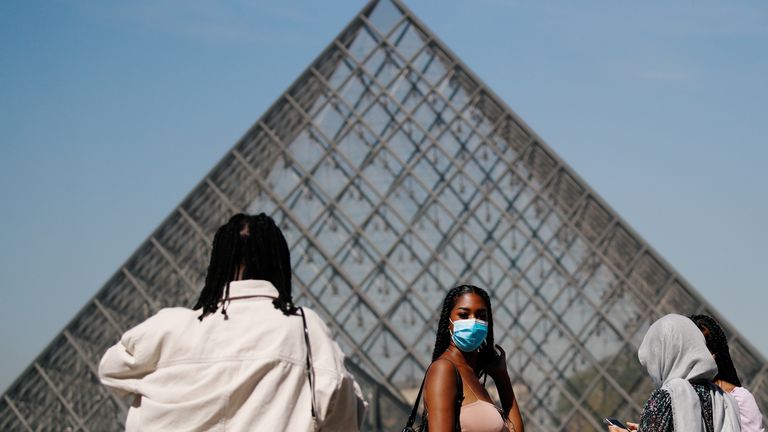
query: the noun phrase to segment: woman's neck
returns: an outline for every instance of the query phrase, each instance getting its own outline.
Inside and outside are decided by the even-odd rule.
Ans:
[[[464,352],[460,350],[454,345],[450,344],[446,351],[446,352],[454,362],[463,365],[470,367],[473,371],[477,371],[477,367],[479,358],[477,351],[469,352]]]
[[[730,393],[731,392],[737,387],[733,384],[723,380],[719,379],[714,381],[714,383],[726,392]]]

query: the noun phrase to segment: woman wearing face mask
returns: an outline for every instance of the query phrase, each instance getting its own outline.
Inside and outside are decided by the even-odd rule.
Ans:
[[[430,432],[452,432],[458,430],[466,432],[524,432],[523,424],[506,366],[505,352],[497,344],[494,350],[492,313],[489,296],[483,289],[469,285],[463,285],[449,290],[443,303],[433,355],[433,361],[427,372],[424,387],[424,400]],[[488,375],[496,384],[502,407],[496,408],[482,383]]]

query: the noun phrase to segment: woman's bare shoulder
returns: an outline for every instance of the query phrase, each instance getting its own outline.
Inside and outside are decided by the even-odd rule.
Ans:
[[[437,381],[448,384],[454,384],[456,380],[456,366],[449,360],[441,358],[437,358],[430,366],[427,372],[426,379],[427,386],[432,382]]]

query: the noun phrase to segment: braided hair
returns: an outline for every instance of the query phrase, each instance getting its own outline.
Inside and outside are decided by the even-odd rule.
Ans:
[[[465,294],[472,293],[479,295],[486,304],[488,317],[488,330],[485,343],[479,350],[480,364],[482,368],[478,371],[478,375],[487,374],[482,365],[489,364],[488,362],[495,357],[493,329],[493,322],[490,297],[487,292],[481,288],[471,285],[460,285],[448,291],[442,305],[442,309],[439,321],[432,361],[436,360],[448,349],[451,340],[450,327],[450,315],[459,297]]]
[[[256,279],[270,281],[278,291],[278,298],[273,301],[274,306],[288,316],[296,311],[292,301],[290,252],[286,240],[272,218],[263,213],[256,215],[249,215],[240,213],[231,217],[228,222],[217,230],[214,237],[210,261],[203,289],[193,309],[202,309],[200,320],[217,311],[221,302],[222,314],[227,318],[226,303],[222,300],[229,297],[229,286],[231,281],[239,279]]]
[[[722,380],[741,388],[741,383],[730,355],[727,339],[723,330],[717,321],[713,318],[707,315],[692,315],[689,317],[696,324],[705,336],[706,345],[710,352],[714,355],[718,370],[715,380]]]

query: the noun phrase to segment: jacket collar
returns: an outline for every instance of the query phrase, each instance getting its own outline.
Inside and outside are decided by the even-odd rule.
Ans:
[[[277,289],[273,286],[271,282],[263,280],[241,280],[239,281],[231,281],[229,287],[229,298],[232,299],[240,297],[261,296],[265,296],[274,298],[278,298],[279,294]]]

